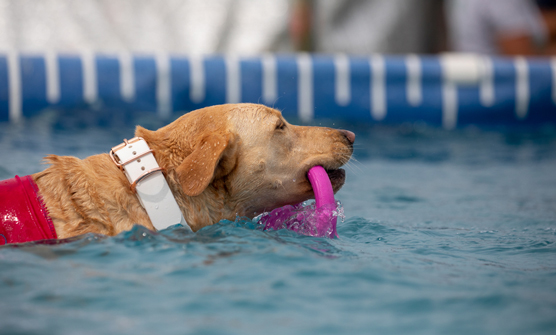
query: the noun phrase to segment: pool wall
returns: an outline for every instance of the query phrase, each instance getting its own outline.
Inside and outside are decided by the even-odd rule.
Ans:
[[[285,55],[268,54],[258,57],[242,57],[213,55],[200,57],[161,55],[134,55],[130,54],[106,55],[88,53],[77,55],[50,54],[28,54],[12,52],[0,55],[0,122],[14,122],[37,115],[49,108],[73,110],[77,113],[94,113],[95,109],[106,107],[131,111],[151,112],[165,118],[209,105],[244,102],[263,103],[281,110],[286,117],[297,117],[303,121],[330,119],[356,123],[387,123],[422,122],[450,129],[459,125],[478,124],[529,124],[552,123],[556,122],[556,60],[549,58],[508,58],[453,54],[434,56],[407,55],[403,56],[373,55],[369,57],[355,57],[344,55],[299,54]]]

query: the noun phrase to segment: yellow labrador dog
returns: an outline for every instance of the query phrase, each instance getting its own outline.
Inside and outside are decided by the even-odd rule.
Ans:
[[[204,108],[186,114],[170,124],[155,131],[151,131],[138,126],[135,135],[144,139],[152,150],[159,164],[165,171],[165,177],[184,218],[194,231],[224,219],[234,220],[237,215],[252,218],[261,213],[288,204],[295,204],[314,197],[307,175],[308,170],[315,165],[321,165],[328,171],[335,193],[345,182],[345,173],[340,167],[346,163],[352,155],[355,136],[352,132],[320,127],[295,126],[288,123],[277,110],[256,104],[229,104]],[[154,229],[147,213],[130,187],[130,183],[108,154],[99,154],[82,160],[74,157],[50,155],[46,159],[49,167],[43,171],[32,175],[57,232],[58,238],[65,238],[89,232],[112,235],[131,229],[135,223]]]

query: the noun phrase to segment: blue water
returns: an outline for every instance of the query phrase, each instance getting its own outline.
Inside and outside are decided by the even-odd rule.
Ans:
[[[529,129],[462,129],[450,132],[423,126],[404,126],[357,128],[355,159],[347,168],[347,182],[336,198],[343,203],[346,220],[338,223],[339,240],[302,236],[290,231],[261,231],[253,222],[244,219],[216,224],[193,234],[178,226],[156,234],[140,227],[113,237],[88,234],[57,245],[40,244],[0,248],[0,334],[10,334],[556,334],[556,129],[552,127]],[[106,152],[124,137],[132,137],[132,129],[122,120],[122,126],[102,127],[76,123],[63,124],[45,118],[15,126],[0,123],[0,179],[37,172],[42,156],[50,153],[83,157],[100,152]]]

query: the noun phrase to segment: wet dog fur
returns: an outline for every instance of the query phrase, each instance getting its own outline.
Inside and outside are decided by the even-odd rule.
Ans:
[[[308,170],[315,165],[321,165],[328,171],[335,193],[344,185],[345,173],[340,167],[348,162],[352,154],[355,135],[348,131],[321,127],[295,126],[288,123],[277,110],[256,104],[229,104],[204,108],[186,114],[166,126],[154,131],[137,126],[135,135],[144,138],[153,151],[158,163],[166,172],[166,179],[188,224],[195,231],[224,219],[233,220],[239,215],[251,218],[263,212],[288,204],[295,204],[314,197],[307,175]],[[146,212],[133,192],[124,174],[113,162],[107,153],[81,158],[50,155],[45,160],[51,166],[33,176],[55,226],[59,238],[65,238],[89,232],[112,235],[131,229],[135,223],[154,230]]]

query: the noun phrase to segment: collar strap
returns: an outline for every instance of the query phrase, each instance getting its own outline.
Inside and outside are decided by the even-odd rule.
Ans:
[[[110,152],[110,156],[115,164],[123,171],[131,185],[131,189],[137,196],[141,204],[145,209],[153,225],[157,230],[161,230],[176,224],[181,224],[186,227],[190,228],[185,220],[177,203],[163,174],[164,170],[158,164],[151,149],[143,138],[136,137],[129,140],[124,139],[124,143],[114,147]]]

